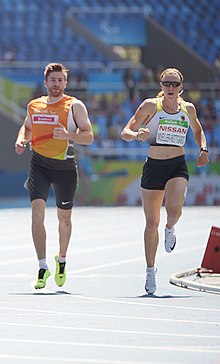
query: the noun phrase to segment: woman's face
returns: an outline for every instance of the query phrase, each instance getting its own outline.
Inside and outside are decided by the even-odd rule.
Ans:
[[[162,92],[163,90],[164,96],[164,97],[169,99],[173,99],[177,98],[182,89],[182,82],[179,75],[177,73],[173,72],[174,73],[169,72],[168,74],[168,72],[164,74],[162,79],[160,83],[161,87]]]

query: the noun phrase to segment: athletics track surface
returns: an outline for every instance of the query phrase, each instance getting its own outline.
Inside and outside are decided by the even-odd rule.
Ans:
[[[0,268],[1,272],[0,325],[0,363],[9,364],[28,363],[37,364],[64,363],[120,364],[167,363],[171,364],[182,363],[220,364],[220,295],[180,288],[169,283],[169,278],[172,273],[200,266],[203,257],[211,226],[220,226],[220,212],[218,207],[185,207],[181,218],[176,228],[178,242],[174,252],[170,254],[165,253],[163,246],[163,233],[165,222],[165,210],[161,209],[160,242],[157,258],[157,290],[154,296],[146,296],[144,291],[145,275],[145,266],[143,244],[144,215],[141,207],[95,208],[75,207],[73,213],[73,232],[69,249],[67,268],[68,276],[66,284],[60,290],[54,283],[54,256],[57,251],[57,225],[56,210],[52,207],[48,207],[46,213],[46,226],[48,233],[47,252],[51,273],[46,289],[37,292],[33,287],[38,268],[30,232],[30,208],[0,208],[1,253]]]

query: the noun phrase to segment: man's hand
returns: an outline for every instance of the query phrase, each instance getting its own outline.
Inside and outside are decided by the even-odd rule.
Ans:
[[[24,150],[25,152],[26,146],[28,142],[26,139],[17,139],[15,143],[15,149],[16,153],[20,155],[23,154]]]
[[[68,140],[69,138],[69,134],[65,127],[60,123],[58,122],[59,127],[54,128],[53,134],[53,138],[56,139]]]

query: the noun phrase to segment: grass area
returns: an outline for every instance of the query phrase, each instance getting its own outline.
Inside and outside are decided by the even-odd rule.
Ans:
[[[9,100],[11,100],[16,104],[21,107],[26,108],[26,106],[30,99],[32,98],[33,92],[34,87],[18,82],[14,82],[6,78],[1,77],[0,80],[1,94],[2,92],[3,96]],[[10,104],[4,105],[6,104],[2,105],[2,106],[5,111],[15,111],[11,109]]]

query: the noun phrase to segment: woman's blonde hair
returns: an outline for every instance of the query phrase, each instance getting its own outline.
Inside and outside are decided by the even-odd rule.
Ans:
[[[162,82],[165,75],[168,73],[170,74],[171,73],[173,74],[174,73],[178,75],[180,79],[181,84],[182,84],[184,79],[183,76],[183,75],[178,69],[174,68],[168,68],[164,70],[163,70],[160,75],[160,81]],[[161,91],[157,94],[157,97],[160,97],[164,95],[164,93],[165,92]],[[179,94],[178,98],[182,100],[183,100],[180,96],[180,95],[183,91],[182,89],[181,92]]]

